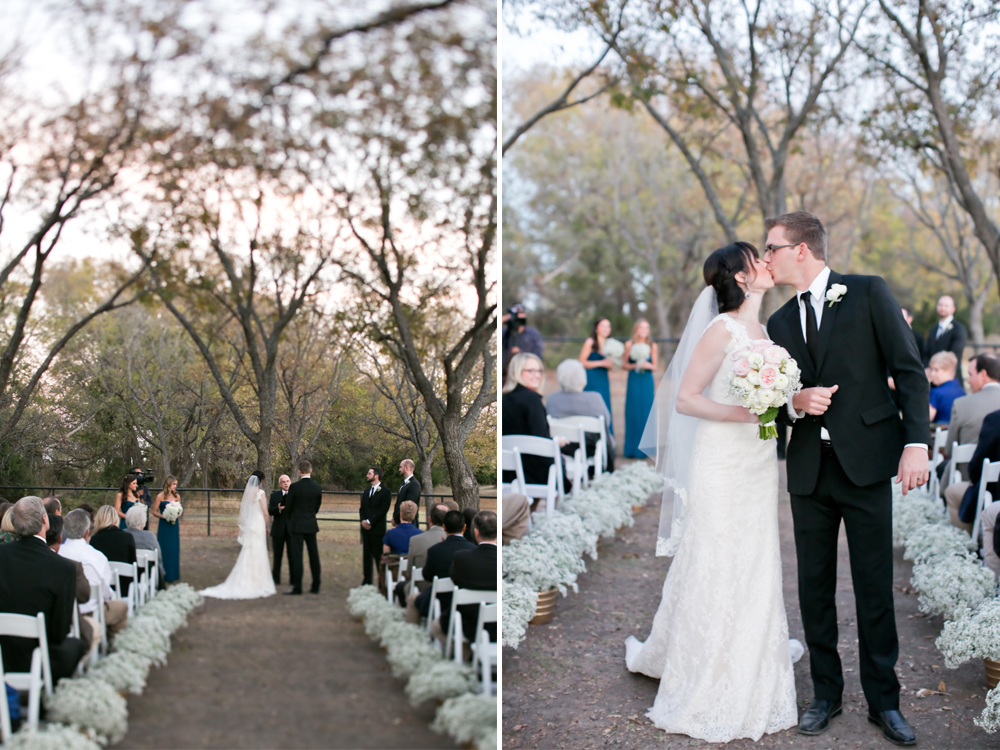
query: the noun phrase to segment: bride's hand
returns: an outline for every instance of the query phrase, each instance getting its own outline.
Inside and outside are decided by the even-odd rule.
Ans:
[[[749,411],[746,407],[740,406],[733,407],[732,417],[727,421],[756,424],[761,424],[758,416]]]

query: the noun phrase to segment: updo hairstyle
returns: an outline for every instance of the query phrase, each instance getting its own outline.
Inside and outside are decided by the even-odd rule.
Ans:
[[[719,312],[723,313],[738,309],[746,299],[745,290],[741,288],[735,279],[735,275],[740,272],[753,274],[753,264],[759,257],[758,252],[752,244],[746,242],[738,241],[714,251],[706,260],[703,269],[704,278],[707,285],[714,287],[717,296]]]

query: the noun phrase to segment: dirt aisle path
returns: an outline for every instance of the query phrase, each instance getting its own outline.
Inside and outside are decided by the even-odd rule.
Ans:
[[[516,650],[503,650],[503,747],[508,748],[585,748],[616,747],[633,749],[708,746],[706,742],[664,733],[651,725],[644,714],[654,701],[659,682],[627,671],[624,665],[624,639],[630,634],[647,637],[670,559],[653,556],[659,512],[658,503],[637,514],[635,527],[622,532],[612,541],[603,541],[598,561],[587,560],[588,572],[579,577],[580,592],[558,600],[555,619],[548,625],[530,627],[526,641]],[[897,551],[895,564],[896,616],[901,648],[897,668],[903,687],[901,709],[914,726],[920,748],[1000,748],[1000,734],[988,735],[971,721],[983,710],[986,687],[982,663],[972,663],[955,670],[943,669],[943,658],[933,643],[942,628],[941,618],[920,616],[916,596],[908,593],[912,566]],[[725,748],[893,748],[867,720],[867,709],[858,674],[856,615],[845,538],[842,531],[838,569],[838,610],[840,625],[840,651],[845,671],[844,712],[824,735],[810,739],[790,730],[765,737],[760,742],[734,741]],[[785,602],[791,636],[804,642],[796,588],[796,565],[790,506],[783,485],[778,515],[781,528]],[[813,699],[807,655],[794,667],[800,708]],[[943,680],[950,695],[916,699],[919,688],[936,689]]]
[[[175,633],[167,667],[152,669],[144,695],[129,697],[129,731],[119,748],[454,748],[450,739],[429,730],[436,706],[432,703],[413,709],[403,691],[403,682],[392,677],[384,652],[365,635],[363,627],[346,613],[346,590],[360,578],[360,553],[333,540],[320,542],[325,581],[320,596],[277,596],[251,601],[223,601],[210,599],[189,618],[189,626]],[[235,539],[182,538],[182,576],[198,589],[223,581],[239,551]],[[307,565],[305,585],[310,585]]]

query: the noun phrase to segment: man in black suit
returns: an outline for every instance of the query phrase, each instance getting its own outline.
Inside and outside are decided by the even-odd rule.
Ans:
[[[445,514],[444,525],[446,536],[444,540],[430,547],[427,552],[427,558],[422,570],[422,575],[426,581],[432,582],[434,577],[443,578],[450,577],[452,561],[455,554],[465,550],[473,550],[475,546],[464,538],[465,518],[461,511],[453,510]],[[446,639],[448,624],[450,619],[451,593],[438,594],[441,610],[441,619],[432,624],[431,633],[443,643]],[[417,595],[415,605],[420,616],[430,616],[431,604],[430,598],[431,587]]]
[[[87,645],[82,639],[66,637],[72,623],[72,613],[76,603],[76,568],[72,561],[61,557],[48,548],[45,537],[49,524],[42,501],[36,497],[21,498],[9,511],[13,526],[20,539],[0,546],[0,608],[4,612],[34,616],[41,612],[45,615],[48,647],[53,681],[71,676],[77,665],[87,652]],[[32,654],[38,639],[0,637],[4,669],[13,672],[30,672]]]
[[[958,512],[959,519],[966,524],[972,524],[975,519],[975,512],[984,459],[992,461],[1000,461],[1000,409],[987,415],[983,420],[974,454],[968,465],[968,470],[970,482],[963,495]],[[989,483],[986,488],[995,500],[1000,499],[1000,483]],[[984,544],[988,541],[984,538]]]
[[[311,478],[311,463],[304,459],[299,461],[298,468],[301,479],[290,485],[285,504],[287,530],[289,535],[288,546],[288,557],[292,590],[285,594],[302,595],[303,563],[303,543],[308,551],[312,582],[310,593],[319,594],[321,569],[317,543],[318,524],[316,516],[322,501],[322,487]]]
[[[861,682],[869,707],[869,718],[895,744],[914,744],[915,734],[899,710],[899,683],[893,668],[899,655],[892,588],[893,558],[891,538],[891,478],[897,475],[904,494],[928,480],[929,388],[913,338],[885,282],[880,277],[837,274],[826,266],[826,232],[818,218],[803,211],[765,220],[768,232],[764,258],[776,284],[793,285],[798,293],[769,319],[767,331],[774,342],[786,348],[798,363],[804,388],[778,416],[795,424],[787,450],[787,484],[790,493],[798,561],[799,597],[816,699],[800,719],[799,732],[810,736],[822,733],[842,710],[843,676],[837,646],[836,576],[838,535],[842,520],[846,528],[860,633]],[[885,371],[894,379],[900,407],[892,401]]]
[[[954,301],[950,296],[945,295],[938,300],[936,310],[939,317],[939,324],[928,331],[926,344],[923,354],[923,363],[926,368],[932,355],[942,351],[950,351],[955,354],[959,363],[963,362],[963,353],[968,337],[967,331],[962,323],[953,318],[956,308]],[[963,383],[961,370],[960,366],[956,373],[956,379]]]
[[[382,542],[387,526],[386,520],[392,501],[392,494],[390,489],[381,484],[382,468],[373,467],[368,470],[366,477],[371,486],[361,494],[359,514],[361,523],[361,538],[363,557],[363,584],[374,584],[373,571],[377,571],[381,560],[382,550]]]
[[[412,523],[419,529],[419,514],[421,490],[421,485],[414,475],[415,463],[410,459],[403,459],[398,467],[405,480],[397,492],[397,497],[393,512],[393,525],[397,526],[401,523],[400,514],[400,505],[407,500],[414,502],[418,509],[417,515]]]
[[[480,511],[473,520],[473,532],[477,543],[476,547],[470,550],[457,552],[453,557],[450,572],[451,579],[456,587],[473,590],[497,591],[497,515],[490,511]],[[468,641],[474,642],[478,620],[479,604],[459,605],[458,610],[461,615],[464,635]],[[492,641],[496,641],[496,623],[490,623],[485,626]]]
[[[289,540],[287,524],[287,508],[285,504],[291,483],[290,477],[286,475],[281,475],[278,480],[278,489],[272,491],[269,501],[268,508],[269,515],[273,517],[270,535],[272,539],[274,560],[272,570],[273,581],[276,585],[280,584],[280,572],[283,553]],[[289,566],[291,564],[289,550]]]

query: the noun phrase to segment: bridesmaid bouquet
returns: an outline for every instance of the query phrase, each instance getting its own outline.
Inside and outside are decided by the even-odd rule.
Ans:
[[[642,342],[633,344],[630,353],[631,358],[636,362],[646,362],[649,358],[651,354],[651,348],[649,344],[641,343]],[[650,370],[644,369],[643,370],[639,370],[639,372],[651,372]]]
[[[624,354],[624,343],[613,338],[608,337],[604,343],[603,354],[607,357],[611,358],[615,365],[620,367],[622,363],[622,358]]]
[[[176,523],[177,519],[182,515],[183,509],[181,504],[176,501],[171,501],[166,506],[162,514],[165,520],[171,523]]]
[[[763,440],[778,436],[774,421],[780,410],[793,395],[801,390],[800,371],[796,363],[784,348],[767,342],[731,354],[734,363],[730,381],[729,393],[739,397],[746,408],[759,417],[759,438]]]

